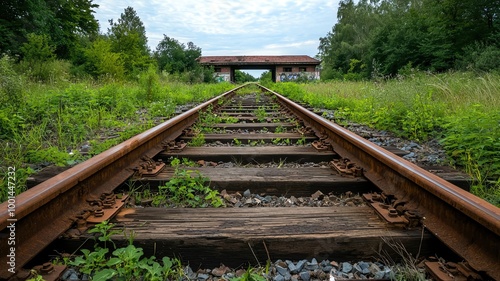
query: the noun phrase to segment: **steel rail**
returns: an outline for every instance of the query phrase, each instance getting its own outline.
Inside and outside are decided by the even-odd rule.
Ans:
[[[371,181],[385,193],[394,195],[400,200],[407,201],[407,206],[416,209],[425,215],[424,226],[445,244],[467,261],[475,270],[485,273],[496,280],[500,280],[500,271],[497,266],[500,262],[500,209],[484,200],[465,191],[456,186],[376,145],[330,121],[311,112],[281,95],[267,88],[260,86],[264,89],[272,93],[295,114],[315,130],[317,134],[326,134],[336,152],[343,157],[355,162],[363,168],[365,177]]]
[[[163,149],[162,144],[165,140],[173,140],[180,135],[184,129],[192,125],[199,116],[199,112],[204,110],[210,105],[216,105],[219,99],[230,96],[243,85],[224,93],[185,112],[159,125],[129,139],[84,162],[77,165],[47,180],[15,197],[15,218],[11,217],[8,208],[8,202],[0,203],[0,253],[0,279],[6,279],[13,275],[9,270],[9,261],[13,260],[17,271],[64,232],[72,226],[75,216],[88,207],[87,198],[98,197],[101,193],[110,192],[124,182],[134,173],[133,169],[138,165],[139,159],[143,156],[153,157]],[[15,224],[15,246],[8,243],[11,232],[7,226]],[[13,259],[7,256],[12,252],[16,255]],[[10,247],[14,247],[13,252]]]

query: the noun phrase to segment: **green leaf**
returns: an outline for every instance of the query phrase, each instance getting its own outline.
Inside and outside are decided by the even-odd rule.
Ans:
[[[121,263],[123,261],[119,258],[114,257],[110,259],[109,259],[107,263],[106,262],[106,266],[114,266]]]
[[[117,275],[117,271],[112,269],[104,269],[95,273],[92,279],[92,280],[97,281],[104,281],[109,280],[116,275]]]

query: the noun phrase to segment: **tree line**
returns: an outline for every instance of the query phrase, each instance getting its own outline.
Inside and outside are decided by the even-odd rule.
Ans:
[[[353,80],[370,78],[391,77],[414,68],[427,71],[438,72],[456,70],[500,71],[500,35],[499,30],[500,0],[340,0],[336,23],[328,34],[320,39],[318,57],[323,61],[322,79],[349,79]]]
[[[212,82],[213,70],[201,67],[196,60],[201,54],[201,49],[192,42],[185,44],[165,35],[154,50],[149,49],[144,25],[134,9],[128,6],[117,20],[110,20],[107,32],[100,32],[98,23],[94,16],[95,10],[99,7],[91,0],[4,0],[0,14],[0,55],[6,55],[19,63],[20,70],[38,81],[48,80],[52,77],[69,74],[78,77],[125,79],[136,77],[140,73],[152,68],[162,72],[175,75],[185,82]]]

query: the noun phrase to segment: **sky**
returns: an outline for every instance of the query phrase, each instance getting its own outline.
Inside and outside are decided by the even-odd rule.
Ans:
[[[95,10],[95,16],[100,23],[101,32],[106,32],[109,27],[108,19],[116,21],[128,6],[133,7],[145,27],[149,48],[154,51],[159,42],[164,38],[164,34],[183,43],[192,42],[202,49],[202,56],[221,55],[308,55],[314,58],[318,52],[319,38],[327,35],[336,22],[336,17],[339,0],[231,0],[93,0],[100,7]],[[242,70],[258,77],[262,71],[258,70]]]

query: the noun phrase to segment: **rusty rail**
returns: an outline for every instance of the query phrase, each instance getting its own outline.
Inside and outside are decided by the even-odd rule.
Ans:
[[[411,208],[417,209],[425,215],[425,227],[454,251],[469,262],[472,267],[479,272],[483,272],[495,279],[500,281],[500,271],[497,267],[500,262],[500,209],[446,181],[395,155],[335,124],[305,109],[279,94],[261,86],[264,89],[271,92],[295,114],[315,130],[317,134],[326,134],[334,150],[343,157],[355,162],[364,169],[364,175],[385,193],[395,195],[399,200],[406,201]]]
[[[133,170],[143,156],[152,157],[162,150],[162,142],[174,139],[180,135],[185,128],[193,124],[199,116],[199,112],[204,110],[210,105],[216,105],[220,98],[230,96],[243,85],[232,90],[222,94],[196,107],[107,150],[100,154],[57,175],[19,195],[15,199],[15,218],[9,217],[8,202],[0,204],[0,265],[0,279],[6,279],[14,274],[8,270],[10,261],[14,261],[15,267],[18,270],[71,226],[75,216],[88,206],[86,199],[90,197],[97,197],[104,192],[110,192],[130,177],[134,172]],[[11,223],[15,226],[15,245],[8,243]],[[16,257],[7,257],[13,252]],[[11,246],[16,249],[11,252]]]

